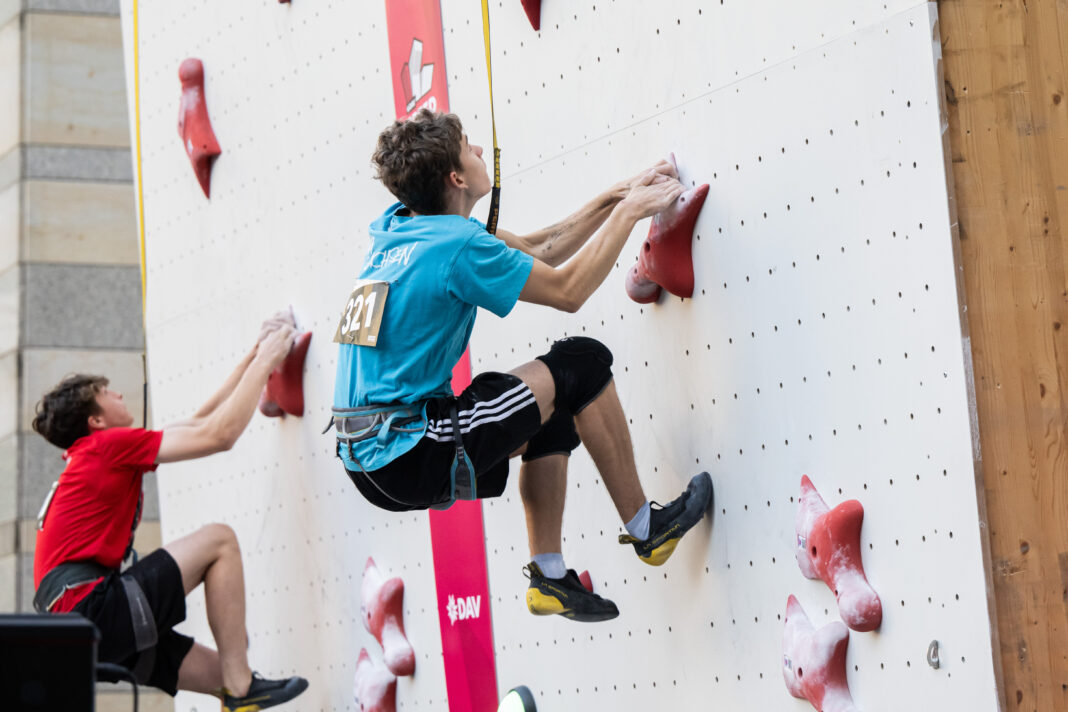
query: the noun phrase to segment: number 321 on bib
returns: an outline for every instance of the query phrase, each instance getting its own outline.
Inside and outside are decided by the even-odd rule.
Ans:
[[[367,346],[373,347],[377,346],[381,324],[389,287],[388,282],[372,280],[360,280],[356,284],[346,303],[333,341],[337,343]]]

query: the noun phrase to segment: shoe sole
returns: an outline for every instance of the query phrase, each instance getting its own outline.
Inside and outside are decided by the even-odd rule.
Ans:
[[[687,505],[678,521],[666,532],[659,535],[656,539],[664,539],[663,543],[651,549],[648,555],[639,555],[639,559],[650,566],[661,566],[671,557],[683,535],[699,522],[703,517],[713,498],[713,489],[710,476],[706,471],[692,477],[687,487],[687,491],[690,495],[687,501]]]
[[[260,712],[265,709],[288,702],[297,697],[307,689],[308,685],[307,680],[302,680],[283,688],[282,694],[287,695],[284,699],[273,701],[266,705],[261,705],[258,701],[251,704],[246,704],[232,708],[222,707],[223,711],[234,712]]]
[[[561,615],[568,619],[583,622],[597,622],[614,619],[618,616],[618,611],[608,611],[600,613],[581,613],[565,607],[556,597],[545,594],[535,588],[528,588],[526,597],[528,609],[532,614],[541,616],[552,615]]]

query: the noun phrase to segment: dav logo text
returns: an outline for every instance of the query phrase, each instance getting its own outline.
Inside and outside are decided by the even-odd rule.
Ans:
[[[481,596],[477,595],[458,598],[450,594],[447,601],[446,612],[449,618],[451,625],[455,625],[457,620],[463,621],[480,617],[481,601]]]

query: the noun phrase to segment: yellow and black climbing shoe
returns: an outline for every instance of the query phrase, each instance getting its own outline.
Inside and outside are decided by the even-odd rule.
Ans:
[[[698,523],[712,503],[713,491],[710,475],[705,471],[692,478],[684,492],[665,507],[653,502],[650,514],[650,530],[648,539],[639,540],[628,534],[620,534],[619,539],[620,544],[632,544],[639,558],[646,563],[655,566],[661,565],[669,559],[682,536],[691,528]]]
[[[271,707],[282,704],[293,699],[307,689],[308,683],[306,679],[296,676],[279,680],[270,680],[260,677],[257,673],[253,673],[251,685],[246,695],[239,697],[231,696],[225,687],[222,692],[222,708],[224,712],[254,712]]]
[[[536,563],[532,562],[524,567],[524,574],[529,578],[530,582],[527,592],[527,603],[529,611],[536,615],[544,615],[559,614],[569,619],[584,622],[593,622],[609,620],[617,617],[619,613],[614,603],[595,594],[585,588],[574,570],[569,569],[565,577],[558,579],[549,578],[544,576]]]

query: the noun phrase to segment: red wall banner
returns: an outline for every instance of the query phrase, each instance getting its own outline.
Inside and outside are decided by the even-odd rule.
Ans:
[[[493,712],[498,704],[487,563],[481,502],[456,502],[448,511],[429,511],[433,559],[449,708],[453,712]],[[404,120],[423,107],[438,111],[449,111],[440,0],[385,0],[396,117]],[[457,393],[471,383],[470,355],[466,352],[453,371],[453,388]]]
[[[422,107],[435,111],[449,112],[443,35],[439,0],[386,0],[386,10],[396,117],[405,120]]]

